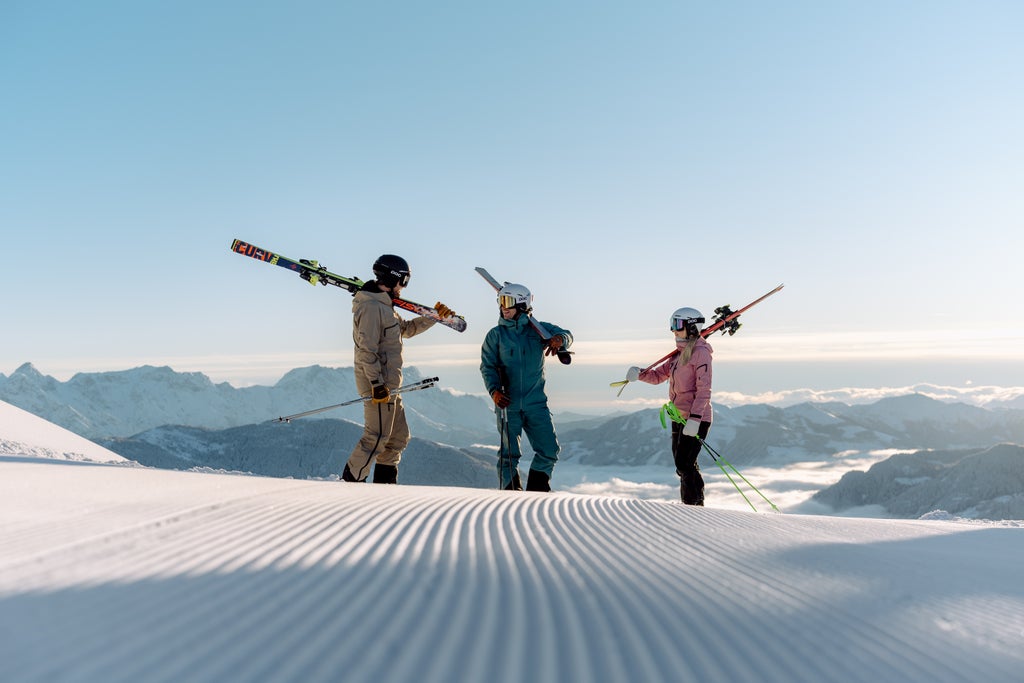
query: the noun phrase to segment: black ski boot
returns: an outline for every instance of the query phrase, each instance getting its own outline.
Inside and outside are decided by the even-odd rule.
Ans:
[[[549,492],[551,491],[549,475],[536,470],[530,469],[529,471],[526,491],[536,491]]]
[[[704,484],[703,479],[699,473],[692,473],[681,477],[680,493],[682,502],[687,505],[704,506]]]
[[[384,465],[377,463],[374,468],[373,483],[378,484],[397,484],[398,469],[396,465]]]
[[[359,482],[352,473],[347,463],[344,468],[343,472],[341,476],[342,481],[351,482]]]
[[[504,490],[521,491],[523,490],[519,473],[515,472],[512,476],[511,480]]]

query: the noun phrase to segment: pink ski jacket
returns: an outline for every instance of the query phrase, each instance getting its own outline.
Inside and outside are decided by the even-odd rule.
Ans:
[[[640,374],[639,379],[647,383],[657,385],[669,379],[669,398],[683,416],[698,416],[702,422],[712,422],[713,412],[711,401],[712,379],[712,347],[705,339],[701,338],[696,341],[689,362],[683,363],[681,354],[655,368]]]

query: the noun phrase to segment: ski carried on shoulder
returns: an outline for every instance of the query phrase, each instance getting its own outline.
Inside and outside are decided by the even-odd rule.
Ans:
[[[549,341],[553,336],[541,322],[531,315],[528,315],[528,319],[534,329],[545,342]],[[481,267],[476,267],[475,270],[493,287],[496,292],[501,290],[503,285],[496,280],[487,270]],[[557,351],[557,355],[560,361],[564,364],[570,364],[572,360],[572,353],[563,347]]]
[[[237,239],[233,239],[231,251],[262,261],[288,269],[299,274],[301,278],[312,284],[332,285],[347,290],[354,295],[363,286],[364,281],[356,277],[344,277],[331,272],[314,260],[292,259]],[[397,297],[392,297],[392,301],[395,306],[415,314],[430,318],[459,332],[465,331],[467,324],[462,316],[454,315],[442,318],[433,308]]]
[[[712,324],[700,332],[701,337],[706,338],[718,331],[731,336],[738,331],[742,324],[738,322],[739,315],[783,289],[785,284],[781,284],[772,290],[738,310],[734,311],[727,305],[716,308]],[[640,371],[645,372],[657,367],[675,357],[680,353],[679,349],[675,349],[668,354]],[[622,380],[609,384],[613,387],[619,387],[619,395],[630,380]]]

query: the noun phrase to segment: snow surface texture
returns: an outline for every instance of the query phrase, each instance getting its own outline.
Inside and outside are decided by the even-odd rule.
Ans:
[[[0,457],[0,681],[661,681],[1020,681],[1024,670],[1024,529],[1012,523],[846,519],[693,508],[673,503],[568,494],[511,493],[458,488],[348,484]]]

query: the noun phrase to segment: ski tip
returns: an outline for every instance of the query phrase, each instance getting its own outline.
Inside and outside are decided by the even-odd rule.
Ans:
[[[454,316],[454,317],[438,320],[442,324],[458,332],[464,332],[467,328],[467,321],[461,316]]]

